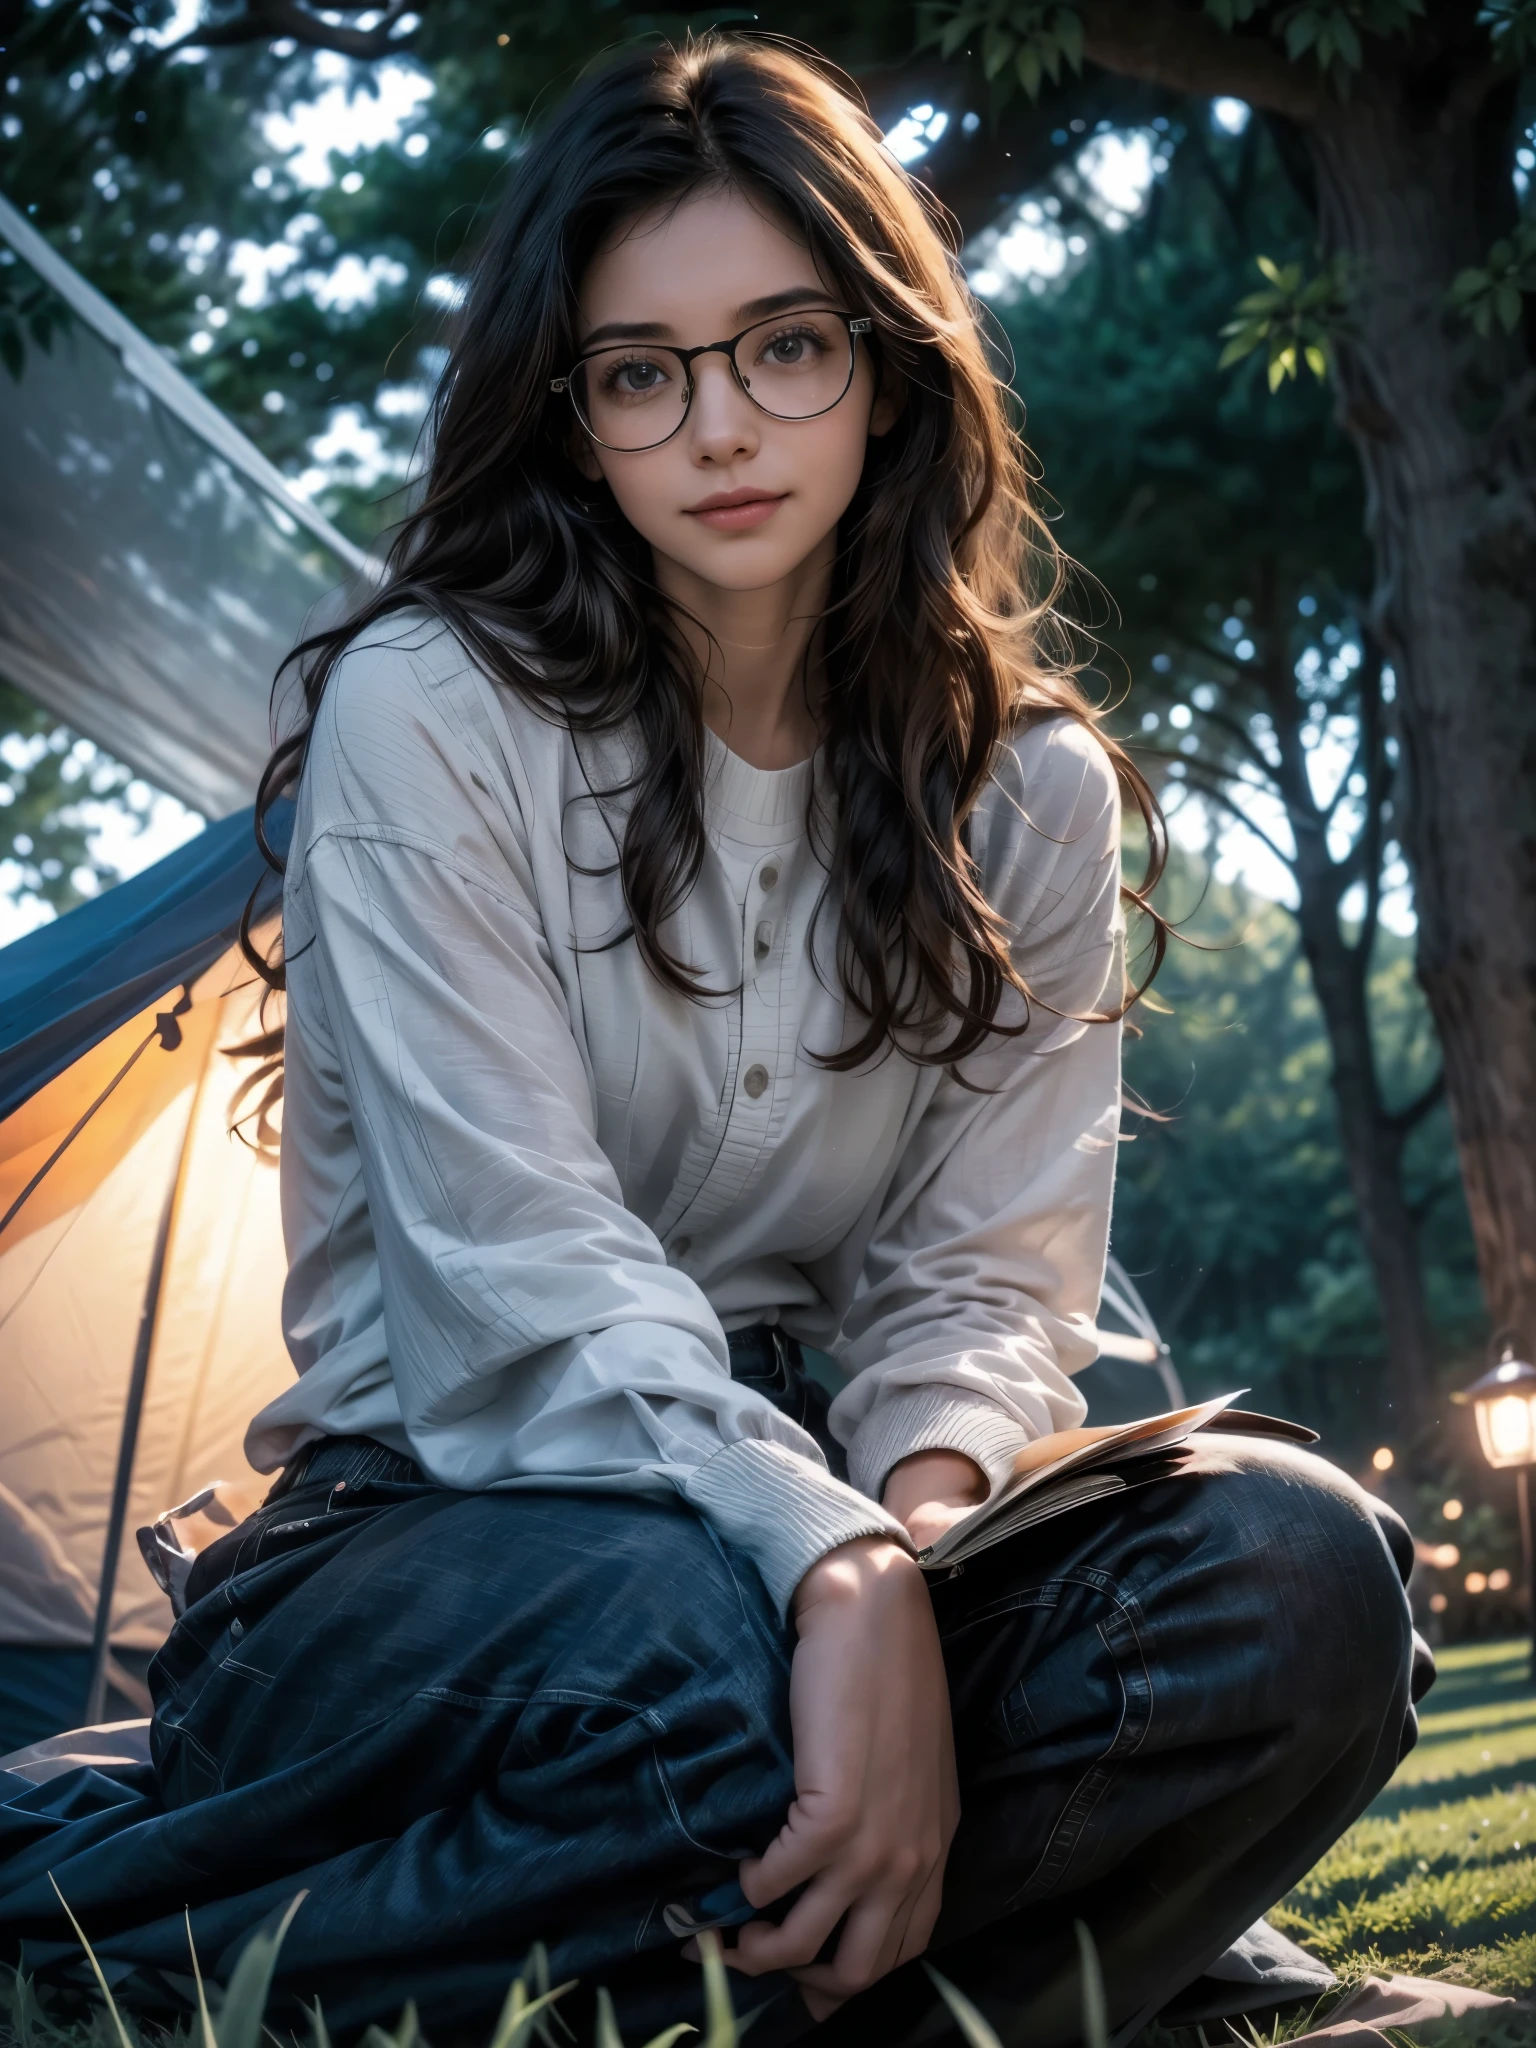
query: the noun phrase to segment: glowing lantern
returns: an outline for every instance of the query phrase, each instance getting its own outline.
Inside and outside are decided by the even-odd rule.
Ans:
[[[1532,1675],[1536,1678],[1536,1566],[1533,1562],[1532,1523],[1529,1488],[1530,1468],[1536,1464],[1536,1367],[1515,1356],[1512,1346],[1506,1345],[1501,1360],[1471,1386],[1451,1398],[1474,1409],[1480,1444],[1487,1462],[1496,1469],[1515,1469],[1524,1573],[1532,1620]]]

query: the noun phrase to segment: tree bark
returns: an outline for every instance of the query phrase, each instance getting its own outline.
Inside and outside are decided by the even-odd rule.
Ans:
[[[1403,64],[1395,73],[1364,76],[1348,102],[1320,111],[1305,132],[1316,171],[1324,251],[1344,255],[1352,268],[1355,333],[1341,352],[1342,418],[1364,465],[1375,566],[1374,627],[1394,666],[1408,798],[1401,834],[1415,873],[1419,975],[1439,1036],[1473,1233],[1491,1321],[1527,1348],[1536,1347],[1536,442],[1531,419],[1531,379],[1519,342],[1480,344],[1451,325],[1444,294],[1459,269],[1483,260],[1489,237],[1478,108],[1449,62],[1432,78]]]
[[[1536,423],[1536,378],[1523,336],[1479,342],[1446,311],[1446,292],[1460,269],[1481,263],[1514,214],[1509,182],[1514,82],[1500,76],[1471,0],[1431,0],[1410,38],[1368,37],[1364,68],[1339,95],[1304,56],[1281,78],[1280,53],[1255,30],[1231,36],[1229,65],[1216,64],[1206,27],[1180,38],[1193,17],[1169,0],[1145,0],[1132,18],[1121,0],[1095,0],[1084,9],[1087,54],[1106,68],[1194,92],[1229,92],[1297,125],[1315,173],[1323,250],[1351,263],[1354,332],[1339,349],[1343,419],[1365,471],[1376,573],[1372,623],[1394,666],[1409,801],[1398,829],[1415,874],[1419,976],[1442,1043],[1447,1089],[1483,1287],[1494,1328],[1536,1355]]]

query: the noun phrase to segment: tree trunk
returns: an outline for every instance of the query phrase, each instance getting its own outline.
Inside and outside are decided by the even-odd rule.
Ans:
[[[1337,917],[1337,879],[1331,871],[1309,885],[1304,862],[1298,862],[1299,920],[1304,951],[1326,1027],[1332,1061],[1331,1084],[1336,1101],[1342,1144],[1362,1239],[1378,1293],[1386,1346],[1388,1401],[1400,1426],[1414,1434],[1433,1418],[1434,1334],[1423,1288],[1417,1225],[1403,1193],[1401,1152],[1412,1121],[1391,1113],[1382,1100],[1369,1015],[1366,963],[1344,937]]]
[[[1489,236],[1477,104],[1457,109],[1456,69],[1447,63],[1438,76],[1365,74],[1348,100],[1321,110],[1304,131],[1316,174],[1323,247],[1351,265],[1355,332],[1341,350],[1342,416],[1365,469],[1377,577],[1372,621],[1393,665],[1409,805],[1398,825],[1415,874],[1419,975],[1438,1031],[1474,1237],[1491,1320],[1527,1347],[1536,1346],[1536,440],[1530,416],[1532,379],[1516,342],[1479,344],[1445,312],[1445,291],[1460,268],[1483,260]]]
[[[1376,639],[1364,634],[1357,688],[1358,749],[1355,758],[1365,777],[1367,815],[1349,859],[1336,862],[1327,843],[1331,811],[1313,793],[1303,729],[1310,708],[1299,690],[1274,578],[1266,574],[1254,594],[1255,616],[1264,633],[1263,686],[1281,759],[1274,779],[1293,833],[1298,932],[1326,1029],[1342,1147],[1362,1240],[1378,1294],[1386,1351],[1386,1397],[1394,1419],[1414,1439],[1432,1422],[1436,1345],[1422,1279],[1418,1227],[1405,1196],[1402,1178],[1403,1146],[1417,1119],[1438,1095],[1438,1087],[1395,1113],[1384,1102],[1371,1017],[1370,972],[1376,943],[1383,850],[1383,816],[1397,778],[1386,763],[1382,731],[1382,658]],[[1340,903],[1356,875],[1364,886],[1365,900],[1359,928],[1351,942],[1340,924]]]

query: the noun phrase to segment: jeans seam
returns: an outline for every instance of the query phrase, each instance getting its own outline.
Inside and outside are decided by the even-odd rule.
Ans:
[[[1112,1780],[1117,1766],[1141,1747],[1150,1728],[1154,1699],[1151,1677],[1135,1620],[1135,1600],[1122,1600],[1107,1575],[1095,1572],[1068,1575],[1055,1583],[1085,1585],[1108,1600],[1113,1611],[1094,1627],[1109,1653],[1121,1690],[1121,1713],[1113,1737],[1100,1757],[1083,1773],[1061,1813],[1030,1876],[1006,1904],[1010,1913],[1044,1896],[1061,1883],[1088,1822]],[[1123,1633],[1134,1656],[1134,1670],[1124,1642],[1114,1640]]]
[[[729,1853],[703,1842],[690,1831],[683,1818],[658,1747],[654,1742],[651,1746],[652,1760],[668,1810],[680,1835],[693,1848],[715,1860],[729,1863],[732,1859]]]

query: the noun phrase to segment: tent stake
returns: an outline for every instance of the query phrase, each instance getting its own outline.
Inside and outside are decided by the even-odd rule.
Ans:
[[[111,1616],[138,1441],[174,1213],[201,1091],[200,1080],[190,1087],[187,1115],[157,1227],[138,1328],[123,1422],[107,1530],[93,1634],[90,1675],[85,1712],[87,1726],[101,1721],[105,1709],[111,1636]]]

